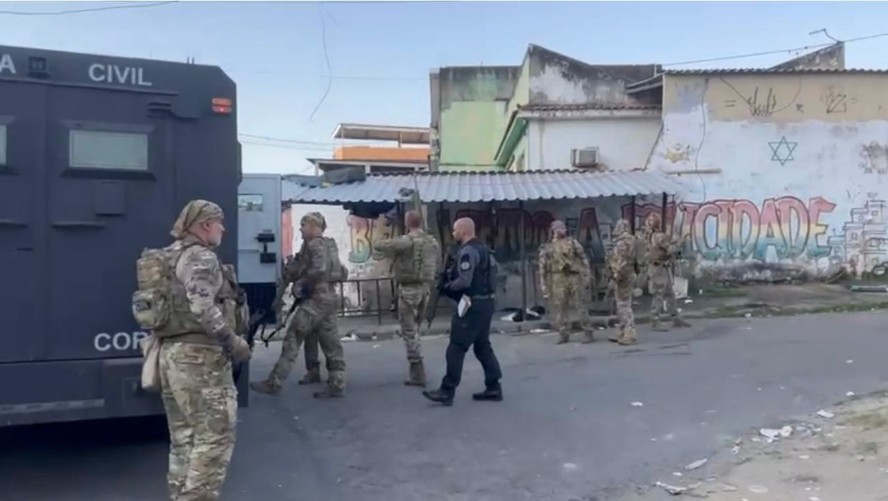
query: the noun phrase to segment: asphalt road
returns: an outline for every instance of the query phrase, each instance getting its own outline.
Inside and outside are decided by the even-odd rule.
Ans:
[[[250,408],[241,410],[237,447],[222,500],[377,501],[506,501],[612,501],[622,490],[649,483],[695,460],[708,455],[753,428],[778,424],[783,418],[810,413],[843,399],[849,390],[860,395],[886,387],[888,338],[884,333],[888,313],[858,313],[743,320],[696,321],[693,328],[658,334],[640,328],[640,344],[626,349],[609,343],[554,345],[554,336],[496,337],[493,343],[503,365],[505,402],[472,402],[470,394],[481,388],[481,369],[470,353],[463,382],[453,408],[438,407],[422,398],[418,390],[401,385],[407,366],[401,341],[346,344],[350,389],[346,399],[315,402],[309,389],[292,384],[279,398],[253,396]],[[0,500],[161,500],[165,498],[166,442],[132,431],[149,429],[146,423],[111,423],[15,430],[0,432]],[[443,372],[444,338],[425,341],[428,369],[436,383]],[[253,367],[254,378],[264,376],[279,351],[279,343],[258,352]]]

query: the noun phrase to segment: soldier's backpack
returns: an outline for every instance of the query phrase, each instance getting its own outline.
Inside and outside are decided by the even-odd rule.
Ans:
[[[415,268],[416,279],[424,283],[431,283],[436,280],[439,268],[440,252],[440,248],[436,239],[431,235],[426,234],[412,239],[413,247],[413,261]]]
[[[348,270],[341,262],[339,258],[338,247],[334,239],[329,237],[322,237],[325,243],[327,252],[330,260],[330,269],[328,279],[331,282],[340,282],[348,279]]]
[[[132,310],[135,318],[140,327],[149,331],[154,331],[162,328],[169,322],[172,309],[171,301],[172,287],[171,281],[174,275],[168,249],[149,249],[145,248],[136,263],[138,288],[132,295]]]

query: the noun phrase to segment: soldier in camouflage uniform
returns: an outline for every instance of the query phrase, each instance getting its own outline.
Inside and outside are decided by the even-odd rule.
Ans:
[[[299,278],[303,271],[303,262],[297,254],[286,262],[282,273],[282,277],[277,289],[277,295],[272,306],[278,314],[278,325],[282,326],[285,321],[287,313],[284,309],[283,302],[284,295]],[[320,383],[321,379],[320,349],[319,338],[315,332],[311,332],[304,338],[304,357],[306,369],[306,373],[303,378],[298,381],[300,385]]]
[[[398,310],[401,328],[399,334],[404,339],[409,367],[409,376],[404,385],[425,387],[426,381],[418,329],[427,306],[430,294],[430,280],[434,280],[434,276],[422,278],[421,269],[426,262],[433,261],[431,269],[437,268],[437,261],[440,255],[440,247],[435,238],[422,230],[422,217],[419,212],[412,210],[405,213],[405,223],[408,233],[400,237],[378,242],[373,248],[385,257],[393,260],[394,275],[399,287]]]
[[[573,312],[579,316],[579,323],[585,334],[584,343],[594,342],[594,330],[591,325],[587,302],[591,293],[589,289],[592,284],[591,268],[582,245],[575,239],[567,235],[567,229],[562,221],[554,221],[551,225],[552,240],[541,248],[539,255],[539,280],[544,297],[551,298],[549,303],[557,323],[560,335],[557,344],[569,343],[572,325],[571,318]]]
[[[648,272],[653,296],[651,310],[653,330],[662,331],[668,330],[661,323],[660,316],[664,309],[664,304],[672,319],[674,327],[687,327],[691,325],[682,319],[677,309],[677,302],[674,289],[673,267],[676,257],[684,242],[675,239],[661,230],[661,220],[659,214],[653,213],[647,217],[645,224],[650,234],[649,246],[647,260]]]
[[[245,340],[236,334],[237,324],[235,309],[231,300],[235,295],[236,283],[231,265],[222,266],[213,249],[220,244],[224,230],[222,209],[209,201],[196,200],[185,205],[171,233],[177,241],[167,248],[175,275],[172,285],[170,320],[164,328],[154,332],[162,340],[159,363],[162,398],[170,432],[168,487],[172,501],[216,500],[225,478],[235,443],[237,416],[237,391],[233,383],[232,360],[236,363],[250,359],[250,350]]]
[[[301,275],[292,286],[293,293],[305,301],[297,307],[282,344],[282,353],[267,379],[249,384],[253,390],[263,394],[278,395],[291,372],[301,346],[308,335],[313,334],[317,335],[326,360],[328,376],[326,390],[313,393],[315,398],[334,398],[343,396],[346,383],[346,367],[343,348],[338,334],[337,317],[337,297],[334,286],[335,282],[342,279],[347,273],[338,258],[338,250],[334,240],[322,235],[327,225],[321,213],[312,212],[305,215],[301,221],[303,244],[299,252],[300,261],[304,263]]]
[[[615,296],[618,316],[620,322],[618,335],[609,337],[609,340],[626,346],[637,343],[637,338],[632,307],[632,297],[636,279],[635,267],[636,245],[636,238],[631,232],[630,226],[628,221],[621,219],[617,223],[613,231],[615,241],[612,252],[608,260],[608,265],[615,288]]]

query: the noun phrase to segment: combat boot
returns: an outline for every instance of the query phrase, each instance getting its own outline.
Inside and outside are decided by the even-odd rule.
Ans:
[[[570,334],[568,333],[559,332],[559,338],[556,342],[556,344],[564,344],[569,343],[570,339]]]
[[[618,330],[617,332],[608,336],[608,341],[615,343],[618,343],[621,338],[623,337],[623,333],[622,330]]]
[[[651,325],[652,330],[661,332],[665,332],[668,331],[668,328],[663,326],[660,320],[661,319],[656,318],[652,320]]]
[[[595,342],[594,331],[587,331],[586,330],[584,339],[582,341],[583,344],[587,344]]]
[[[453,394],[445,391],[441,389],[436,390],[428,391],[423,391],[422,394],[424,397],[434,402],[440,403],[445,406],[453,406]]]
[[[426,387],[426,379],[423,362],[419,362],[411,362],[409,370],[409,379],[405,380],[404,384],[408,386]]]
[[[282,388],[273,384],[272,382],[267,380],[262,380],[264,381],[252,382],[250,384],[250,388],[254,391],[258,393],[272,396],[276,396],[280,394]]]
[[[329,386],[324,390],[313,393],[313,397],[317,399],[342,398],[344,394],[343,390]]]
[[[502,390],[499,384],[495,385],[497,386],[488,387],[483,391],[472,395],[473,400],[478,401],[503,401],[503,395]]]
[[[303,385],[313,384],[320,383],[321,381],[320,371],[308,371],[303,378],[298,381],[298,384]]]
[[[674,317],[673,320],[673,326],[677,328],[690,327],[691,327],[691,324],[679,317]]]
[[[623,346],[629,346],[634,344],[638,342],[638,334],[636,334],[635,329],[627,329],[620,333],[620,339],[616,342]]]

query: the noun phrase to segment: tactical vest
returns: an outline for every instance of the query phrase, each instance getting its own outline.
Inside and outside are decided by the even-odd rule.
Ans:
[[[572,239],[564,239],[551,242],[549,257],[546,264],[547,272],[554,273],[580,274],[584,270],[580,259],[585,259],[585,255],[578,252],[574,244]]]
[[[134,317],[142,328],[153,332],[156,337],[167,338],[192,334],[203,337],[202,341],[213,342],[201,323],[200,319],[192,313],[184,285],[176,276],[176,267],[186,249],[196,244],[183,244],[178,242],[163,249],[144,249],[141,256],[137,261],[137,277],[139,289],[133,293],[132,306]],[[249,320],[249,310],[244,291],[238,286],[234,269],[230,264],[221,267],[223,277],[221,289],[214,300],[220,309],[227,324],[238,336],[246,333]]]
[[[662,241],[667,241],[665,234],[657,232],[652,235],[648,249],[648,258],[649,262],[655,262],[662,263],[667,261],[671,258],[667,250],[657,244]]]
[[[494,256],[487,246],[477,239],[474,239],[464,244],[475,249],[479,257],[479,261],[476,269],[474,272],[469,289],[465,291],[465,295],[476,296],[490,295],[495,293],[495,280],[498,265]],[[459,272],[458,265],[453,267],[451,279],[452,280],[458,277]]]
[[[396,256],[393,263],[393,270],[395,278],[399,284],[408,285],[433,282],[436,278],[438,267],[439,248],[435,239],[431,235],[423,234],[419,235],[406,235],[411,244],[410,251]]]

